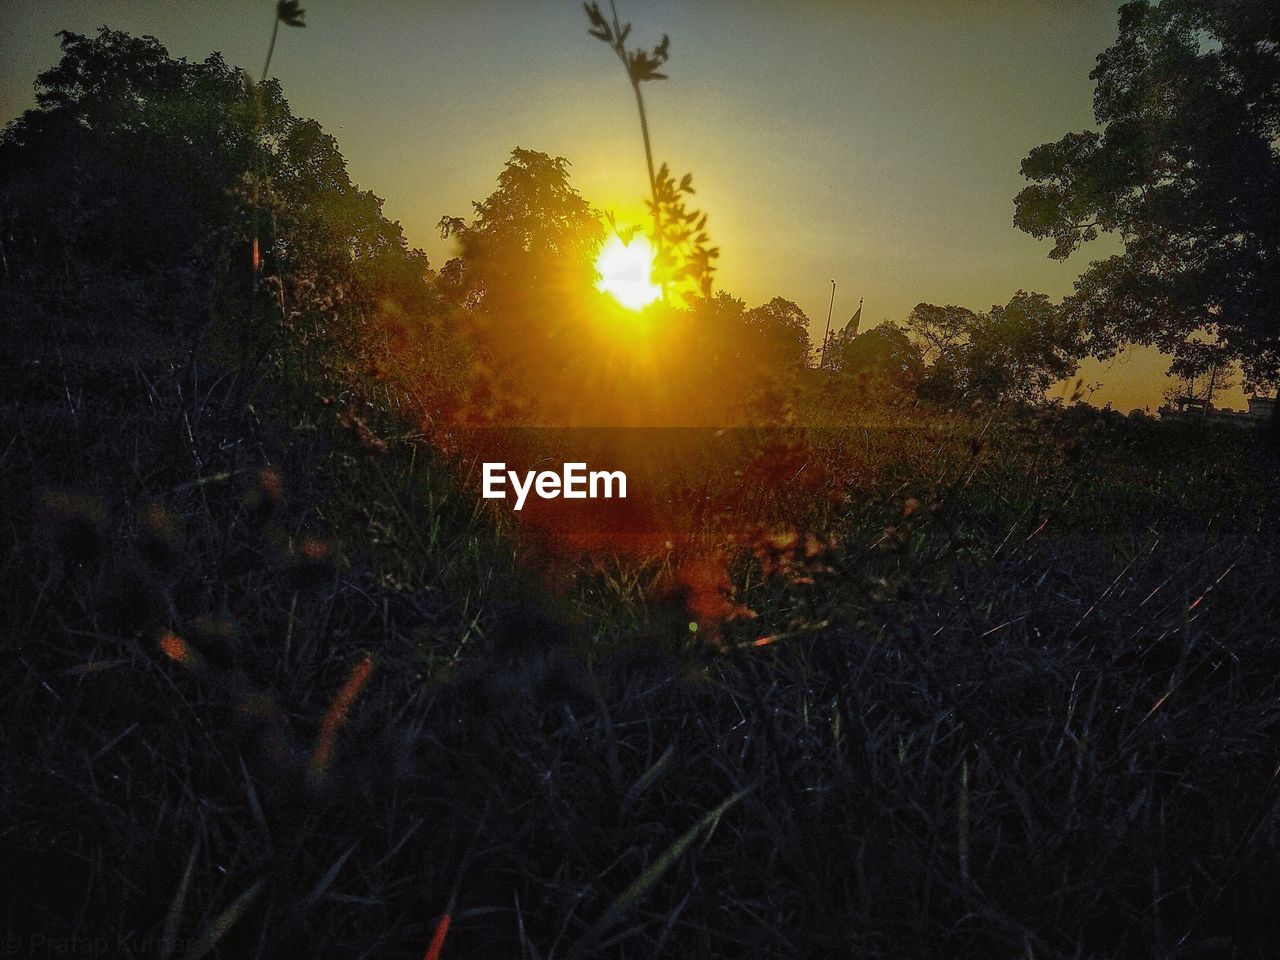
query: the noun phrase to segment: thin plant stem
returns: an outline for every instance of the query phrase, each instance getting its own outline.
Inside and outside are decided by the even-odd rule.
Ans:
[[[264,121],[265,104],[263,94],[278,35],[280,17],[278,9],[273,22],[273,28],[266,57],[259,81],[254,90],[256,100],[254,118],[255,122],[253,150],[254,154],[253,213],[252,263],[255,278],[261,269],[259,229],[259,179],[262,173],[257,138]]]
[[[269,68],[277,38],[279,24],[280,22],[278,12],[273,24],[273,29],[266,58],[260,78],[261,83],[266,83]]]
[[[653,162],[651,144],[646,112],[639,84],[633,81],[632,84],[636,99],[642,131],[654,214],[654,227],[655,241],[660,243],[661,231],[660,209],[658,203],[657,185]]]
[[[610,0],[614,35],[617,39],[615,49],[626,70],[635,94],[641,127],[652,203],[654,224],[653,235],[655,257],[661,259],[663,246],[661,216],[647,115],[639,82],[632,76],[622,38],[622,31],[616,9],[615,0]],[[664,303],[667,299],[667,284],[665,273],[660,280],[661,296]]]

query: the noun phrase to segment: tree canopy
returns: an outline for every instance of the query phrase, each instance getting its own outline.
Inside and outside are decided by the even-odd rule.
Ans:
[[[1076,325],[1061,307],[1052,303],[1046,295],[1018,290],[1008,302],[981,313],[952,305],[941,307],[923,303],[916,306],[907,319],[906,330],[920,349],[921,358],[929,364],[921,383],[922,394],[938,400],[958,399],[1036,403],[1053,383],[1075,373],[1079,349]]]
[[[246,243],[246,226],[256,207],[269,228],[263,256],[291,269],[326,270],[351,284],[390,259],[415,261],[420,281],[426,259],[408,249],[399,224],[383,217],[380,198],[353,185],[336,141],[314,121],[293,116],[277,82],[251,84],[242,69],[232,67],[217,53],[196,64],[174,57],[153,36],[136,37],[104,27],[93,37],[61,32],[62,60],[36,79],[36,107],[8,125],[0,137],[0,176],[10,225],[18,235],[73,238],[79,209],[116,202],[103,177],[125,184],[160,184],[194,210],[201,222],[201,246],[209,256]],[[151,217],[164,217],[175,207],[160,194],[147,206]],[[65,174],[51,181],[46,171],[61,166]],[[40,226],[41,218],[56,220],[56,230]],[[76,179],[96,176],[94,186]]]
[[[883,323],[856,336],[836,340],[834,361],[836,369],[845,374],[863,375],[882,382],[886,387],[904,389],[918,386],[924,367],[921,347],[904,327],[891,323]]]
[[[450,279],[461,288],[462,299],[501,293],[510,297],[520,291],[535,296],[544,296],[547,284],[589,286],[596,276],[594,261],[604,235],[603,217],[571,186],[568,159],[517,147],[497,178],[498,187],[486,200],[473,202],[474,217],[469,224],[462,217],[446,216],[438,222],[443,238],[455,237],[461,245],[461,257],[449,270]]]
[[[794,368],[802,366],[807,362],[810,347],[808,335],[809,318],[795,302],[779,297],[774,297],[768,302],[745,312],[743,319],[757,343],[756,349],[760,355],[778,366]]]
[[[352,183],[337,142],[313,120],[293,116],[276,80],[256,84],[216,53],[197,63],[172,57],[158,39],[102,28],[93,36],[61,33],[62,60],[36,79],[36,105],[0,132],[0,245],[9,292],[47,327],[49,317],[81,343],[124,350],[188,349],[206,337],[219,348],[268,357],[278,370],[302,365],[280,350],[286,344],[329,384],[356,385],[393,354],[403,366],[409,357],[432,356],[431,382],[458,368],[449,336],[437,322],[437,297],[425,254],[408,247],[399,224],[383,216],[381,199]],[[283,3],[277,17],[302,15],[294,4]]]
[[[1102,232],[1115,232],[1124,243],[1124,252],[1089,265],[1066,310],[1082,323],[1088,351],[1105,358],[1127,343],[1154,345],[1178,359],[1204,341],[1219,343],[1241,362],[1250,387],[1274,386],[1280,369],[1280,128],[1280,6],[1272,0],[1131,0],[1120,9],[1118,41],[1097,58],[1094,115],[1100,129],[1075,132],[1033,149],[1022,163],[1022,174],[1034,183],[1017,195],[1015,225],[1034,236],[1055,241],[1050,256],[1063,260]]]

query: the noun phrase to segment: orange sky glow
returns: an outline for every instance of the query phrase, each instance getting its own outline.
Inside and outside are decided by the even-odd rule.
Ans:
[[[1030,147],[1091,125],[1092,65],[1115,35],[1115,0],[998,0],[771,4],[752,0],[619,0],[619,14],[634,24],[631,43],[653,45],[667,32],[671,38],[670,80],[646,85],[655,154],[678,176],[691,171],[714,243],[723,250],[715,285],[755,305],[778,295],[798,302],[811,319],[811,339],[820,341],[833,277],[838,283],[832,325],[841,326],[864,298],[864,326],[903,318],[918,301],[986,309],[1022,288],[1062,297],[1089,262],[1119,248],[1105,237],[1062,264],[1047,259],[1048,246],[1014,229],[1012,196],[1024,185],[1018,165]],[[643,222],[647,182],[632,92],[610,52],[586,35],[586,19],[578,2],[389,2],[370,5],[313,0],[307,6],[307,29],[282,36],[272,64],[296,115],[315,117],[337,138],[355,180],[385,199],[385,210],[438,268],[454,251],[434,230],[442,214],[468,215],[471,201],[487,197],[506,158],[516,146],[568,157],[578,191],[623,222]],[[9,0],[0,11],[0,113],[8,120],[32,104],[32,79],[59,58],[56,30],[90,33],[101,25],[158,36],[174,55],[200,59],[215,50],[252,70],[262,59],[273,4],[240,0],[200,5],[116,0],[79,4]],[[1165,360],[1150,350],[1134,349],[1107,363],[1087,361],[1081,372],[1095,401],[1122,409],[1159,406]],[[1244,406],[1238,389],[1224,399],[1228,406]]]

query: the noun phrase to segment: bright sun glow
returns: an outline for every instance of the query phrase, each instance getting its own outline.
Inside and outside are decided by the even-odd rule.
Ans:
[[[647,237],[637,235],[626,244],[615,234],[611,234],[604,245],[595,265],[601,276],[596,288],[610,295],[624,307],[638,311],[661,297],[661,288],[652,282],[653,248]]]

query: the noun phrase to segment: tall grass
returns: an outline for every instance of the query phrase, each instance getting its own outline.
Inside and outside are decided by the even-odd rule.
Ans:
[[[27,879],[7,918],[18,937],[118,935],[190,956],[420,956],[440,934],[439,956],[1026,956],[1264,955],[1277,929],[1265,893],[1276,881],[1273,731],[1277,684],[1274,474],[1239,435],[1161,429],[1077,411],[1040,418],[928,418],[901,428],[814,432],[809,453],[827,459],[839,497],[817,497],[804,521],[839,544],[802,572],[803,537],[727,554],[725,601],[751,613],[721,622],[716,647],[690,628],[689,590],[663,556],[521,567],[525,549],[387,418],[368,423],[384,450],[321,404],[290,406],[234,369],[99,355],[95,363],[58,361],[63,346],[37,356],[8,353],[4,409],[9,511],[3,550],[5,861]],[[780,504],[760,502],[767,527]]]

